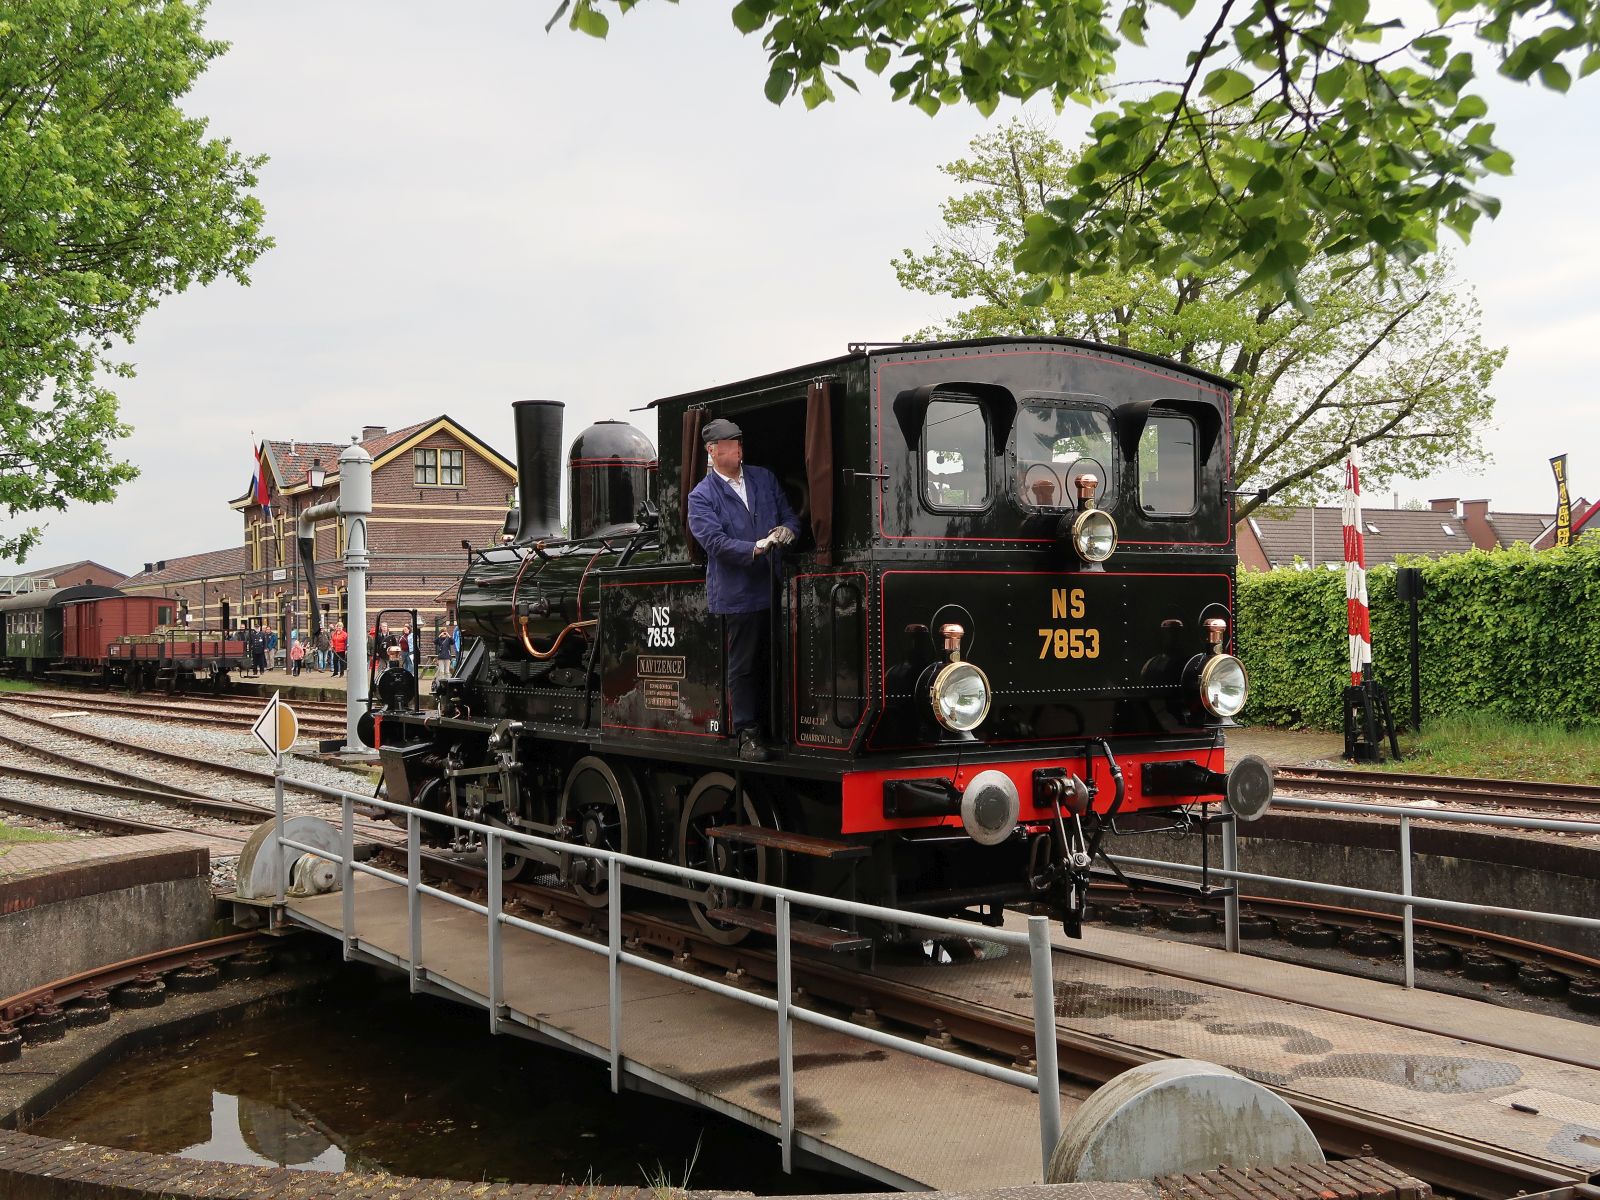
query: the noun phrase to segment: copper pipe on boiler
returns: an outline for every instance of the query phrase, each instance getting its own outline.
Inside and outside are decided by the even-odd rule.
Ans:
[[[584,629],[598,625],[598,619],[591,619],[569,623],[560,631],[549,649],[542,652],[534,648],[528,632],[529,617],[518,617],[519,632],[524,649],[533,659],[546,660],[554,656],[559,650],[566,636],[574,630]]]

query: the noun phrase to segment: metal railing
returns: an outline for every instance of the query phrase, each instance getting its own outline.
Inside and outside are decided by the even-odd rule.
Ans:
[[[1396,904],[1402,907],[1404,987],[1415,987],[1414,931],[1413,919],[1416,908],[1543,922],[1600,931],[1600,918],[1484,904],[1416,895],[1413,889],[1411,830],[1414,821],[1496,826],[1536,831],[1600,834],[1600,823],[1490,814],[1453,809],[1429,809],[1424,812],[1405,806],[1361,802],[1279,797],[1274,800],[1274,809],[1298,809],[1397,818],[1400,892],[1389,892],[1243,871],[1239,870],[1237,821],[1223,824],[1223,868],[1127,856],[1109,856],[1118,866],[1163,869],[1198,875],[1205,871],[1234,883],[1269,884],[1301,888],[1334,896]],[[1239,951],[1239,902],[1236,894],[1228,897],[1224,905],[1224,936],[1227,951]]]
[[[613,1093],[620,1090],[627,1061],[622,1052],[622,965],[626,965],[776,1014],[779,1076],[779,1135],[784,1172],[792,1170],[795,1124],[793,1026],[796,1021],[1026,1089],[1038,1094],[1041,1159],[1045,1174],[1062,1129],[1049,920],[1042,916],[1029,916],[1027,933],[984,927],[982,940],[1028,951],[1032,973],[1035,1071],[1031,1073],[949,1051],[888,1032],[851,1023],[793,1002],[792,910],[796,905],[963,938],[974,937],[973,924],[804,892],[578,844],[520,833],[299,780],[295,787],[341,801],[340,855],[284,837],[284,781],[281,769],[276,773],[275,843],[337,862],[341,873],[343,954],[347,960],[357,955],[355,875],[364,874],[407,889],[409,926],[408,974],[413,992],[423,988],[422,897],[429,897],[484,916],[488,925],[488,1012],[491,1032],[499,1033],[506,1018],[502,940],[507,926],[608,958],[609,1058]],[[624,949],[622,933],[624,870],[743,892],[774,904],[777,956],[775,997],[750,992]],[[507,843],[605,861],[607,872],[608,937],[604,944],[503,912],[500,863]],[[421,881],[421,823],[425,820],[479,835],[485,846],[487,897],[482,905]],[[407,832],[405,876],[354,859],[354,808],[358,805],[404,816]],[[277,902],[284,905],[287,870],[281,870]]]

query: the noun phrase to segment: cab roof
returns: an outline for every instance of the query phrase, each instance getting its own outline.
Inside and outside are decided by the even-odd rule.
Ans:
[[[1129,358],[1193,377],[1231,392],[1238,386],[1234,381],[1194,366],[1135,349],[1120,347],[1085,339],[1055,336],[997,336],[984,338],[895,343],[852,343],[847,354],[693,391],[657,398],[644,407],[651,408],[679,403],[687,404],[706,396],[759,391],[762,385],[776,379],[826,373],[850,362],[904,354],[951,349],[1028,345],[1057,345],[1100,352]]]

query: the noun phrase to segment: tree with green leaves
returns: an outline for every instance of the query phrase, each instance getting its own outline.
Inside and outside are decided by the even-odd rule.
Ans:
[[[272,243],[262,232],[263,212],[252,192],[263,158],[240,155],[226,139],[207,137],[207,121],[185,114],[178,103],[226,44],[203,36],[204,0],[12,0],[0,10],[0,505],[11,519],[80,501],[107,502],[137,471],[114,455],[110,442],[131,432],[119,419],[116,395],[104,381],[133,375],[121,348],[133,340],[141,320],[163,297],[224,275],[245,284],[250,266]],[[23,558],[41,535],[35,526],[0,532],[0,558]]]
[[[1197,12],[1194,0],[983,0],[736,0],[731,17],[741,32],[761,35],[770,66],[765,95],[776,104],[797,94],[809,109],[834,98],[834,84],[858,87],[843,68],[847,54],[888,81],[894,97],[930,113],[963,101],[991,114],[1002,100],[1049,96],[1058,109],[1068,101],[1094,106],[1093,140],[1075,162],[1072,186],[1031,217],[1019,261],[1048,291],[1081,274],[1149,265],[1168,272],[1184,260],[1194,238],[1241,267],[1250,283],[1266,283],[1298,300],[1299,274],[1316,258],[1357,254],[1380,265],[1412,263],[1436,251],[1441,224],[1466,239],[1479,216],[1496,214],[1499,202],[1479,189],[1486,177],[1513,169],[1473,83],[1487,71],[1561,91],[1600,66],[1600,0],[1429,0],[1411,25],[1367,0],[1222,0]],[[1136,83],[1117,83],[1126,46],[1144,47],[1154,15],[1194,26],[1183,66]],[[605,37],[610,6],[626,12],[640,0],[562,0],[556,12],[582,33]],[[1210,147],[1198,161],[1182,153],[1185,141]]]
[[[1234,379],[1234,470],[1238,486],[1257,491],[1236,508],[1242,517],[1266,502],[1296,503],[1329,497],[1339,485],[1328,468],[1344,460],[1352,444],[1363,446],[1365,481],[1379,488],[1392,476],[1420,478],[1444,467],[1482,461],[1485,452],[1477,434],[1492,413],[1491,381],[1506,352],[1483,345],[1478,305],[1437,257],[1419,262],[1420,278],[1401,291],[1384,284],[1374,267],[1331,259],[1307,265],[1301,280],[1304,309],[1225,262],[1202,266],[1191,260],[1174,274],[1149,266],[1082,277],[1038,303],[1029,301],[1036,281],[1014,270],[1014,258],[1030,219],[1069,189],[1078,159],[1040,127],[1016,121],[997,132],[973,139],[969,156],[948,164],[944,170],[961,190],[942,205],[943,228],[926,251],[906,250],[892,263],[903,287],[966,304],[945,324],[918,331],[917,338],[1040,335],[1083,337],[1165,355]]]

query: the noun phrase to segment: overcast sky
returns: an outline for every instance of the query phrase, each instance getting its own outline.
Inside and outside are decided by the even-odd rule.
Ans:
[[[963,106],[931,118],[889,99],[887,85],[858,70],[863,92],[808,114],[797,101],[777,108],[764,101],[765,54],[730,25],[730,0],[675,6],[657,0],[614,22],[606,43],[545,25],[554,0],[448,5],[372,0],[215,0],[208,31],[233,43],[185,102],[245,152],[270,154],[259,191],[277,247],[258,263],[250,288],[221,283],[167,300],[146,322],[131,355],[139,376],[117,388],[134,435],[118,448],[144,472],[113,504],[52,514],[35,566],[91,558],[121,569],[240,542],[240,517],[226,506],[249,482],[253,438],[342,441],[368,423],[395,428],[445,412],[509,455],[512,400],[563,399],[568,437],[604,416],[634,419],[654,438],[653,416],[626,411],[653,398],[840,353],[850,341],[890,341],[947,314],[947,305],[899,290],[888,259],[903,248],[926,245],[948,182],[938,170],[990,124]],[[1483,90],[1518,173],[1495,188],[1506,207],[1456,258],[1484,306],[1488,341],[1509,346],[1487,471],[1401,484],[1402,498],[1489,496],[1499,510],[1553,510],[1549,455],[1569,450],[1575,490],[1600,494],[1600,245],[1594,217],[1600,186],[1600,89],[1592,76],[1567,96],[1491,81]],[[1084,115],[1032,105],[1069,147],[1081,138]]]

